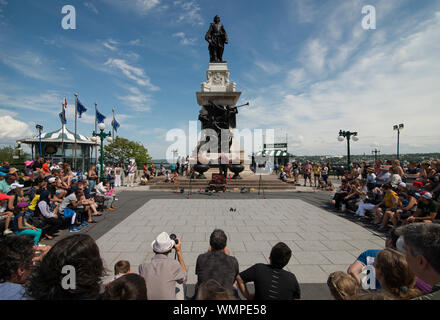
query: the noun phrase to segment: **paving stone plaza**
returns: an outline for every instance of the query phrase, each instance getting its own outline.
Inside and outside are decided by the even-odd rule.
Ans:
[[[133,271],[137,272],[139,264],[153,256],[151,243],[160,232],[164,231],[176,234],[182,241],[183,257],[189,271],[188,284],[196,284],[195,267],[197,256],[208,249],[210,233],[216,228],[221,228],[227,233],[229,250],[239,261],[241,271],[256,263],[267,263],[272,246],[281,240],[290,246],[293,252],[292,258],[286,268],[295,274],[299,282],[305,284],[326,283],[329,274],[334,271],[346,271],[347,267],[365,250],[384,248],[384,239],[359,225],[299,199],[228,199],[227,201],[218,199],[151,199],[96,240],[106,267],[111,271],[118,260],[129,260]]]

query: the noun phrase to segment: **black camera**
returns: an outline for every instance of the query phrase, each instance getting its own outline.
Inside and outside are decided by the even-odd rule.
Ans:
[[[171,234],[170,237],[171,240],[175,241],[175,244],[178,244],[179,242],[180,241],[175,239],[178,237],[174,234]]]

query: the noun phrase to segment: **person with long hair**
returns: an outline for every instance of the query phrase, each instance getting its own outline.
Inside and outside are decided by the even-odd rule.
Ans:
[[[360,293],[362,288],[354,277],[347,273],[341,271],[330,273],[327,283],[329,289],[331,293],[335,300],[346,300],[350,299]]]
[[[105,291],[102,296],[102,300],[147,300],[147,292],[145,279],[141,276],[137,274],[130,273],[122,276],[112,282],[106,287]]]
[[[422,295],[422,292],[414,287],[416,280],[416,276],[410,269],[404,255],[396,250],[389,248],[387,248],[380,252],[379,252],[374,262],[375,272],[376,270],[376,276],[380,283],[383,291],[399,299],[406,300],[412,299]]]
[[[59,241],[49,250],[31,277],[26,289],[27,294],[31,297],[38,300],[88,300],[98,298],[102,279],[105,275],[105,271],[98,247],[94,240],[89,235],[83,234],[76,234]],[[71,283],[66,287],[64,279],[67,275],[71,275],[74,272],[75,286]],[[65,266],[72,266],[74,271],[66,272]]]

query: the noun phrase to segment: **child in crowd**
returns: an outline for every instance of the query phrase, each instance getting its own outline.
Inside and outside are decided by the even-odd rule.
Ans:
[[[114,276],[112,280],[108,283],[107,283],[106,287],[107,287],[114,281],[123,276],[127,274],[131,274],[132,273],[129,261],[123,260],[119,260],[114,266]]]
[[[14,218],[12,223],[15,234],[20,235],[30,235],[34,237],[34,245],[37,245],[39,241],[42,234],[42,230],[35,227],[26,222],[25,218],[25,214],[28,208],[28,204],[25,202],[19,202],[14,210]]]
[[[103,295],[102,296],[102,300],[147,300],[147,292],[146,285],[145,281],[143,277],[137,274],[126,274],[117,279],[107,286]]]
[[[342,271],[331,273],[327,281],[327,284],[331,293],[335,300],[347,300],[355,296],[361,292],[361,288],[354,277]]]

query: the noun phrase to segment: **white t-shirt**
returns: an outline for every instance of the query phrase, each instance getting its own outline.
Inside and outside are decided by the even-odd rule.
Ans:
[[[376,175],[373,173],[369,173],[367,176],[367,183],[375,183],[376,179]]]

